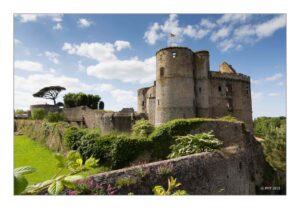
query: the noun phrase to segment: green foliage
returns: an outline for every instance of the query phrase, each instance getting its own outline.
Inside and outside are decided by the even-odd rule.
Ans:
[[[50,122],[55,122],[64,121],[65,119],[65,115],[63,113],[55,112],[49,112],[46,118],[47,121]]]
[[[153,158],[162,159],[166,159],[170,152],[171,152],[170,147],[175,141],[175,136],[183,136],[188,134],[193,130],[199,126],[203,121],[207,121],[207,119],[199,118],[194,118],[192,119],[178,119],[170,121],[156,128],[153,132],[149,137],[153,142],[153,151],[152,156]]]
[[[82,129],[75,127],[69,127],[65,129],[63,140],[64,140],[64,145],[69,149],[73,150],[77,150],[80,145],[80,141],[81,137],[85,134],[85,131]]]
[[[116,179],[116,185],[119,189],[130,186],[131,185],[136,184],[137,180],[135,178],[129,177],[120,177]]]
[[[136,137],[147,137],[153,132],[154,128],[154,127],[148,120],[142,119],[137,121],[136,121],[132,128],[132,135]]]
[[[27,187],[24,193],[27,194],[38,194],[46,189],[47,189],[49,194],[53,195],[57,195],[61,193],[65,187],[72,189],[77,189],[77,185],[72,182],[79,180],[83,176],[75,175],[85,170],[89,170],[97,165],[98,161],[92,157],[86,160],[85,165],[79,153],[75,151],[70,151],[67,156],[66,159],[60,155],[56,155],[56,158],[58,161],[57,167],[61,169],[49,180],[45,181],[38,184]],[[68,174],[60,175],[65,168],[69,171]]]
[[[211,132],[206,133],[202,133],[194,135],[188,134],[190,135],[183,136],[179,136],[175,137],[175,144],[174,144],[170,147],[172,151],[171,152],[169,156],[168,154],[168,158],[174,158],[187,155],[208,151],[212,151],[219,148],[223,143],[214,136],[211,130]]]
[[[20,109],[16,109],[15,112],[16,115],[23,114],[27,114],[27,111]]]
[[[272,134],[272,132],[274,132],[276,128],[285,128],[286,126],[286,118],[284,117],[259,117],[254,120],[254,128],[253,126],[254,135],[259,137],[264,138],[268,135]]]
[[[102,98],[97,95],[86,94],[81,92],[79,93],[69,93],[64,95],[64,104],[66,108],[81,106],[87,106],[93,109],[97,109],[97,107],[98,101]],[[100,105],[100,108],[101,106],[104,110],[104,105],[103,101]]]
[[[82,156],[84,160],[92,156],[100,160],[101,163],[108,165],[114,168],[118,168],[126,166],[148,147],[149,147],[151,142],[148,140],[140,140],[137,138],[132,138],[128,135],[124,134],[112,134],[101,136],[101,134],[97,132],[93,131],[89,131],[72,127],[71,128],[67,128],[64,137],[64,141],[67,147],[74,150],[78,150]]]
[[[20,194],[25,190],[28,185],[28,181],[27,180],[24,176],[25,175],[30,174],[36,171],[36,169],[30,166],[23,166],[25,167],[21,167],[14,169],[14,194],[16,195]]]
[[[163,176],[168,176],[173,170],[173,166],[171,165],[165,165],[158,167],[158,168],[156,172],[158,175]]]
[[[78,150],[83,157],[83,159],[86,159],[90,157],[90,156],[94,156],[98,159],[101,159],[97,157],[98,153],[98,146],[97,142],[100,137],[100,134],[98,133],[86,133],[81,137],[80,142],[80,144],[78,148]]]
[[[239,120],[235,117],[231,115],[226,115],[228,116],[224,116],[220,118],[218,118],[219,120],[231,122],[238,122]]]
[[[275,171],[279,171],[284,172],[286,168],[286,117],[276,117],[272,118],[268,117],[260,117],[254,120],[254,133],[255,135],[263,138],[262,145],[266,160],[272,167]]]
[[[176,180],[176,178],[173,178],[172,175],[170,179],[168,179],[168,189],[166,190],[161,186],[159,185],[154,187],[152,191],[153,191],[154,195],[187,195],[187,192],[184,190],[177,190],[175,189],[182,185],[180,184],[182,183],[177,183]]]
[[[40,120],[44,119],[45,115],[45,110],[42,108],[34,108],[31,113],[32,119],[36,120]]]
[[[135,138],[131,138],[125,135],[119,135],[114,139],[112,141],[113,143],[111,149],[111,157],[112,167],[114,168],[118,168],[126,166],[129,162],[133,161],[137,156],[149,147],[150,141],[146,140],[139,140]]]

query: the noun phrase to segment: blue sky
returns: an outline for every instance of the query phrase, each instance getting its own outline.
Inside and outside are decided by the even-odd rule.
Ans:
[[[143,87],[152,85],[155,75],[155,52],[165,46],[185,46],[195,50],[209,50],[211,70],[217,71],[219,64],[225,61],[231,64],[238,72],[251,76],[253,111],[253,116],[273,116],[286,115],[286,16],[278,14],[274,15],[229,14],[207,15],[186,14],[120,15],[81,15],[69,14],[65,15],[57,14],[45,15],[33,14],[20,14],[14,16],[14,74],[15,96],[15,109],[29,109],[30,104],[45,103],[51,104],[51,100],[33,98],[32,94],[45,86],[54,85],[60,85],[66,87],[67,91],[61,93],[58,100],[62,100],[64,94],[70,92],[82,92],[100,95],[105,103],[105,109],[114,110],[119,110],[123,107],[137,107],[137,89]],[[170,38],[170,33],[176,34],[176,38]]]

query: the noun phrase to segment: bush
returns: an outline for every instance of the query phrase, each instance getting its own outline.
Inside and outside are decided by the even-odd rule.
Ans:
[[[207,133],[202,133],[194,135],[179,136],[175,137],[175,144],[170,147],[172,151],[168,157],[169,158],[174,158],[193,154],[208,151],[212,151],[219,148],[223,143],[219,140],[215,138],[211,131]]]
[[[47,121],[50,122],[55,122],[64,121],[65,119],[65,117],[63,113],[55,112],[49,112],[46,118]]]
[[[153,132],[154,128],[154,127],[148,120],[142,119],[137,121],[136,122],[133,126],[132,129],[132,135],[136,137],[147,137]]]
[[[69,149],[73,150],[77,150],[79,148],[80,144],[81,137],[85,134],[85,131],[82,129],[74,127],[69,127],[65,129],[64,136],[63,141],[64,139],[64,145]]]
[[[80,142],[78,149],[78,150],[82,156],[84,160],[87,159],[92,156],[98,159],[100,158],[97,156],[99,152],[99,147],[97,143],[100,137],[100,134],[98,133],[86,133],[81,137]]]
[[[209,119],[199,118],[194,118],[192,119],[176,119],[168,122],[156,128],[153,132],[149,137],[153,142],[152,153],[152,158],[161,159],[166,159],[167,157],[170,153],[171,152],[170,147],[175,141],[175,136],[183,136],[188,134],[193,130],[199,126],[203,121],[207,121]]]
[[[112,167],[114,168],[118,168],[123,167],[127,165],[135,159],[141,153],[149,147],[150,147],[151,141],[147,140],[140,140],[136,138],[131,138],[125,135],[118,135],[112,140],[111,155],[111,159]]]
[[[127,165],[134,160],[141,153],[148,147],[150,147],[150,141],[146,140],[140,140],[136,138],[131,138],[130,136],[122,134],[113,134],[101,136],[98,132],[92,131],[84,130],[72,127],[67,129],[65,133],[64,139],[66,146],[72,149],[79,151],[84,160],[92,156],[99,160],[101,164],[105,164],[114,168],[119,168],[123,167]]]
[[[32,109],[32,111],[31,116],[32,114],[32,119],[36,120],[40,120],[44,119],[45,115],[45,110],[42,108],[36,108]]]

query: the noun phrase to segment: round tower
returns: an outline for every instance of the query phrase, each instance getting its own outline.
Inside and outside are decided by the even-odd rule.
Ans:
[[[168,47],[160,50],[156,53],[156,106],[155,125],[159,125],[176,118],[191,118],[196,116],[195,111],[194,72],[193,73],[194,65],[194,53],[190,49],[183,47]]]

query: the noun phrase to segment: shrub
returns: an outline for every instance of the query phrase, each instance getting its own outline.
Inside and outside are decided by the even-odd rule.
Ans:
[[[126,166],[126,165],[132,161],[141,153],[148,147],[150,147],[151,142],[148,140],[139,140],[135,138],[131,138],[125,135],[117,135],[113,141],[111,149],[111,157],[112,167],[114,168],[118,168]]]
[[[36,108],[32,109],[32,111],[31,116],[32,114],[32,119],[36,120],[40,120],[44,119],[45,115],[45,110],[42,108]]]
[[[178,136],[177,136],[175,140],[175,144],[170,147],[172,151],[168,157],[169,158],[174,158],[182,156],[189,155],[206,151],[212,151],[219,148],[223,143],[219,140],[215,138],[211,131],[207,133],[202,133],[194,135]]]
[[[166,159],[170,152],[171,152],[170,147],[173,143],[174,145],[175,136],[181,136],[189,134],[189,133],[200,125],[203,121],[207,121],[207,119],[201,118],[194,118],[192,119],[178,119],[170,121],[156,128],[153,132],[149,137],[153,142],[152,153],[152,157],[158,159]]]
[[[50,122],[55,122],[64,121],[65,119],[65,117],[63,113],[53,112],[49,112],[46,118],[47,121]]]
[[[74,127],[69,127],[65,129],[64,136],[63,141],[64,139],[64,144],[67,148],[72,150],[76,150],[78,149],[80,145],[80,141],[81,137],[85,134],[85,131],[82,129]]]
[[[136,137],[147,137],[153,132],[154,128],[154,127],[148,120],[142,119],[137,121],[136,122],[133,126],[132,129],[132,135]]]
[[[98,159],[100,158],[97,156],[99,152],[99,147],[97,143],[100,137],[100,134],[98,133],[86,133],[81,137],[80,142],[78,149],[84,160],[92,156]]]

